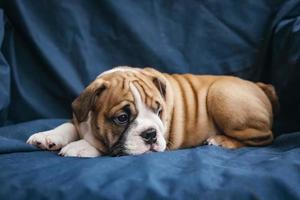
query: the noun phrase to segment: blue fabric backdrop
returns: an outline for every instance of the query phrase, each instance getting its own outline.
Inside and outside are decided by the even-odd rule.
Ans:
[[[66,198],[71,199],[88,198],[123,199],[127,198],[138,199],[142,198],[205,199],[300,199],[300,193],[296,189],[300,184],[300,133],[290,133],[300,131],[300,0],[273,0],[217,1],[211,0],[193,1],[176,0],[158,1],[153,0],[141,1],[117,0],[113,1],[57,0],[24,1],[8,0],[0,2],[0,142],[0,199],[39,199],[44,198],[51,199]],[[232,151],[221,149],[217,147],[205,147],[139,156],[131,156],[116,158],[98,158],[94,159],[60,158],[55,153],[41,151],[24,143],[28,136],[35,132],[52,128],[71,117],[71,102],[98,74],[117,65],[126,65],[142,67],[151,66],[165,72],[208,74],[223,74],[234,75],[254,81],[261,81],[274,84],[279,95],[281,110],[275,121],[274,128],[275,135],[281,135],[272,146],[260,148],[244,148]]]

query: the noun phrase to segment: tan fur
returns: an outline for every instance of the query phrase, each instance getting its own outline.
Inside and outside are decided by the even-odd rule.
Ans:
[[[167,74],[161,74],[154,72],[157,76],[164,76],[167,80],[167,102],[170,118],[168,133],[168,148],[173,149],[182,148],[200,145],[209,138],[219,134],[227,135],[229,137],[222,137],[223,142],[227,139],[231,141],[235,140],[235,142],[230,142],[229,148],[235,148],[247,145],[259,146],[271,143],[273,139],[273,135],[271,130],[273,119],[273,110],[276,110],[278,106],[278,100],[274,89],[271,85],[267,85],[262,83],[255,83],[235,77],[227,76],[203,76],[187,74],[181,75],[175,74],[171,75]]]
[[[133,111],[132,118],[139,112],[135,108],[134,99],[129,89],[129,83],[132,82],[139,92],[143,101],[150,109],[155,110],[159,103],[163,110],[161,118],[167,129],[165,136],[169,149],[174,149],[191,147],[203,144],[209,138],[220,142],[222,147],[233,148],[237,148],[246,145],[252,145],[257,146],[269,144],[273,138],[271,129],[273,117],[273,110],[277,104],[277,99],[273,86],[260,83],[255,83],[238,78],[229,76],[205,76],[186,74],[181,75],[177,74],[164,74],[150,68],[144,69],[133,69],[129,71],[115,71],[111,73],[104,74],[96,79],[73,103],[73,107],[76,120],[74,120],[77,128],[79,123],[85,120],[87,115],[85,112],[92,109],[94,114],[92,120],[93,127],[93,132],[103,146],[101,150],[105,151],[111,147],[119,138],[123,128],[114,125],[109,121],[113,116],[117,114],[124,105],[130,106]]]

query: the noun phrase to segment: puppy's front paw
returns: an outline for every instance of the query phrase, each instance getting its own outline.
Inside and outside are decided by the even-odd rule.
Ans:
[[[70,143],[64,147],[63,147],[59,153],[59,155],[67,157],[96,157],[101,155],[99,151],[94,147],[92,146],[86,141],[82,139],[83,140],[80,140]]]
[[[62,148],[66,144],[63,138],[62,137],[55,134],[54,134],[53,130],[49,130],[51,131],[48,131],[36,133],[29,137],[29,138],[26,143],[36,146],[42,149],[53,150],[57,150]]]

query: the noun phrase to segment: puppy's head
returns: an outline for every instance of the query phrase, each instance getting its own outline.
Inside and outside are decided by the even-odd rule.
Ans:
[[[89,85],[72,104],[73,111],[76,123],[89,123],[92,134],[103,144],[105,153],[111,155],[124,155],[128,154],[135,155],[153,151],[164,151],[166,147],[166,142],[165,137],[167,116],[165,111],[166,107],[166,80],[160,73],[152,69],[141,69],[125,67],[121,67],[105,72],[98,76],[96,80]]]

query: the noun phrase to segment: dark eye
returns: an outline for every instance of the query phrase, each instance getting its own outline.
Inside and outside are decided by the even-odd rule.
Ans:
[[[128,123],[129,119],[129,117],[127,113],[123,113],[119,115],[118,116],[113,118],[113,120],[116,124],[123,125]]]
[[[158,116],[160,116],[161,118],[162,110],[161,108],[158,112]]]
[[[158,116],[161,116],[162,110],[162,108],[159,103],[158,106],[156,110],[157,111],[155,111]]]

